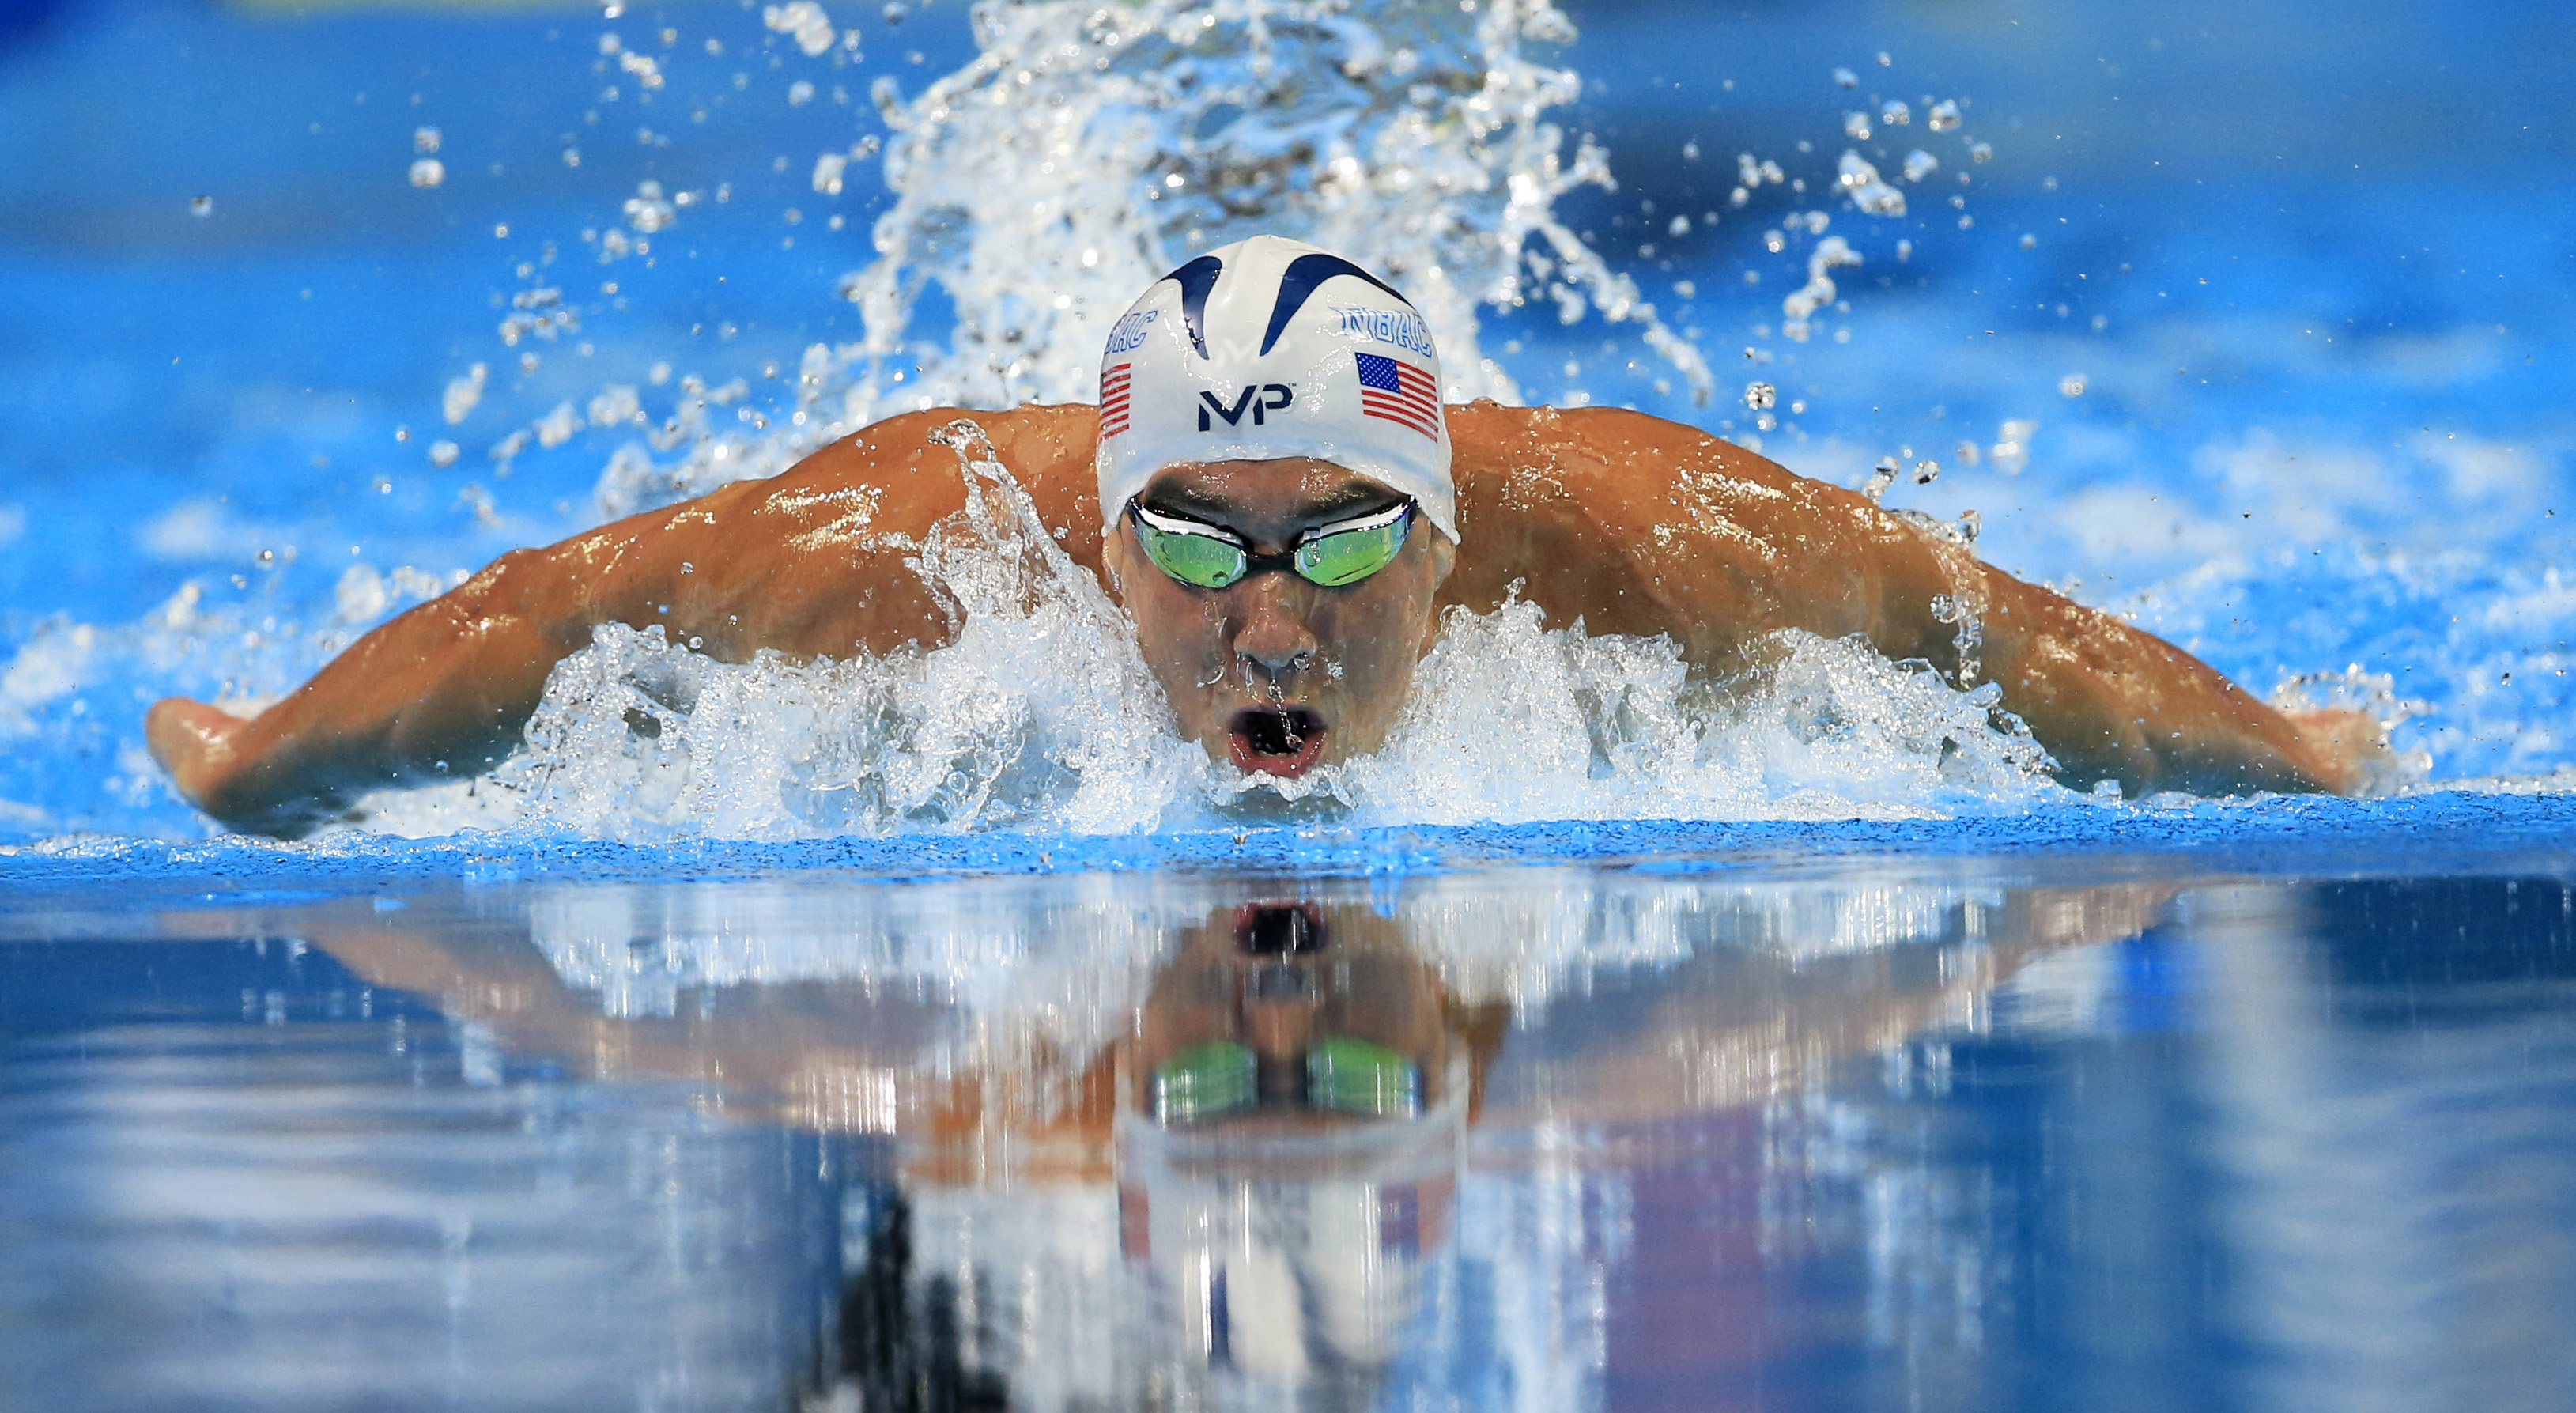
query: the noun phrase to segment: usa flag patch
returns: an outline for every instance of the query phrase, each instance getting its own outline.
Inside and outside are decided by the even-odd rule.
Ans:
[[[1130,365],[1122,363],[1106,369],[1102,376],[1099,402],[1100,436],[1104,440],[1125,432],[1129,425]]]
[[[1359,375],[1362,412],[1367,416],[1395,422],[1436,441],[1439,437],[1440,415],[1437,383],[1429,373],[1399,359],[1367,353],[1355,353]]]

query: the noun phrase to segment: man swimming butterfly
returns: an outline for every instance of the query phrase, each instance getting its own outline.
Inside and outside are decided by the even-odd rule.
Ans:
[[[1441,404],[1439,359],[1424,320],[1398,292],[1356,264],[1308,245],[1263,235],[1197,257],[1149,287],[1111,330],[1097,406],[1032,406],[974,417],[1072,560],[1102,576],[1127,613],[1182,735],[1242,770],[1289,778],[1380,747],[1447,604],[1488,612],[1517,591],[1556,627],[1582,620],[1593,633],[1670,636],[1696,671],[1723,675],[1777,630],[1861,636],[1890,659],[1922,658],[1959,681],[1958,604],[1982,620],[1982,670],[2076,788],[2111,779],[2130,793],[2353,790],[2382,746],[2376,726],[2355,712],[2283,715],[2155,636],[1981,564],[1962,543],[1693,429],[1632,411]],[[968,489],[927,434],[962,414],[943,409],[887,419],[820,450],[783,474],[628,518],[548,547],[508,552],[461,586],[376,628],[292,694],[247,721],[182,697],[156,703],[146,723],[150,747],[188,798],[233,828],[293,836],[340,816],[367,791],[489,769],[516,747],[554,666],[606,624],[655,625],[727,662],[767,649],[810,660],[941,644],[954,629],[946,604],[913,564],[923,534],[964,507]]]

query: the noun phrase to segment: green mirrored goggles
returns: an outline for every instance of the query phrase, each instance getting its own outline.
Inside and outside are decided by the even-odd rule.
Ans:
[[[1131,501],[1128,508],[1143,547],[1156,565],[1177,582],[1204,589],[1224,589],[1259,571],[1286,569],[1319,586],[1336,587],[1359,582],[1385,569],[1403,549],[1417,505],[1409,499],[1385,510],[1304,531],[1289,553],[1257,555],[1243,538],[1223,528],[1146,509],[1140,501]]]
[[[1423,1101],[1421,1070],[1414,1060],[1400,1053],[1354,1037],[1332,1036],[1317,1042],[1304,1057],[1304,1097],[1307,1108],[1322,1112],[1370,1118],[1411,1118],[1421,1113]],[[1234,1040],[1212,1040],[1179,1051],[1154,1070],[1151,1095],[1155,1119],[1163,1124],[1188,1124],[1248,1111],[1259,1103],[1258,1058],[1250,1048]]]

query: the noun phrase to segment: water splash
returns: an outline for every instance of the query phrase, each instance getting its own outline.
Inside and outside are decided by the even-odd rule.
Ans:
[[[698,836],[770,838],[989,830],[1119,833],[1304,819],[1364,824],[1606,818],[1880,818],[2017,808],[2064,793],[2045,779],[2046,753],[1998,704],[1998,688],[1955,691],[1926,665],[1890,663],[1864,644],[1785,632],[1756,646],[1753,669],[1725,684],[1696,680],[1671,641],[1543,629],[1540,608],[1514,599],[1486,616],[1452,608],[1385,751],[1292,781],[1239,773],[1179,739],[1126,620],[1091,573],[1067,558],[973,422],[959,421],[939,435],[959,455],[967,505],[925,536],[914,565],[957,616],[955,640],[941,648],[804,664],[767,652],[744,664],[722,664],[650,630],[610,625],[554,671],[520,753],[480,780],[363,800],[366,828],[409,835],[534,825],[639,842]]]
[[[1544,116],[1580,93],[1577,77],[1525,55],[1526,42],[1567,43],[1573,28],[1547,0],[1513,0],[1362,16],[1340,0],[1170,0],[1113,8],[1054,0],[976,8],[977,59],[907,101],[883,78],[872,94],[894,136],[884,151],[884,179],[897,199],[873,230],[878,259],[838,283],[865,320],[862,340],[805,352],[791,426],[764,440],[715,435],[692,441],[677,462],[658,465],[641,445],[621,454],[601,480],[602,507],[622,512],[783,469],[810,448],[899,411],[1089,400],[1102,337],[1135,293],[1191,253],[1261,232],[1286,235],[1349,253],[1398,283],[1431,323],[1444,351],[1445,398],[1519,401],[1519,387],[1479,345],[1479,308],[1553,307],[1567,324],[1593,313],[1634,330],[1706,404],[1716,381],[1700,352],[1553,212],[1558,199],[1583,186],[1615,188],[1604,151],[1575,141]],[[955,310],[945,346],[923,338],[914,315],[936,290]],[[792,6],[772,13],[772,28],[808,23]]]

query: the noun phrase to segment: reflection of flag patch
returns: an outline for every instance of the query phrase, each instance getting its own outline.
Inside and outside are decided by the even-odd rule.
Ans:
[[[1359,373],[1361,406],[1365,415],[1399,423],[1436,441],[1439,436],[1440,415],[1437,384],[1430,374],[1402,360],[1368,353],[1355,353]]]
[[[1129,425],[1130,364],[1119,364],[1105,370],[1102,376],[1099,404],[1100,436],[1103,440],[1125,432]]]

